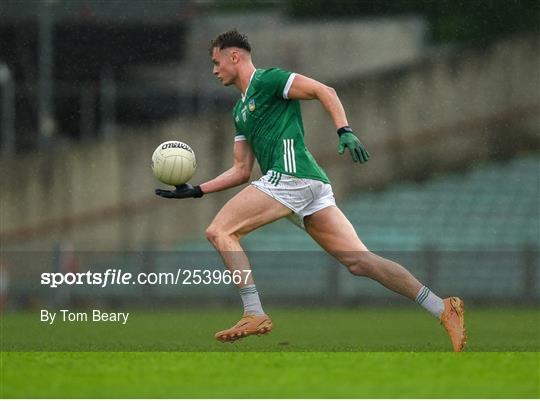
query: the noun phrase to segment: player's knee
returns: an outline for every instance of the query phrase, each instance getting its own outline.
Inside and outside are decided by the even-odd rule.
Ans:
[[[219,237],[223,235],[222,234],[221,230],[216,226],[212,225],[210,225],[206,230],[206,237],[209,242],[213,244],[217,244]]]
[[[373,267],[373,260],[371,252],[365,251],[363,252],[359,252],[347,266],[350,273],[357,276],[370,276],[370,273]]]
[[[210,225],[206,230],[206,237],[208,241],[214,245],[216,245],[228,240],[234,239],[238,239],[238,237],[235,233],[231,233],[218,226]]]

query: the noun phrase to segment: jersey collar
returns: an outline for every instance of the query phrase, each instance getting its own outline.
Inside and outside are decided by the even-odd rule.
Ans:
[[[250,87],[251,83],[255,73],[258,70],[254,69],[253,73],[251,75],[249,83],[247,88],[246,89],[245,93],[246,94],[242,93],[242,102],[244,102],[248,91]]]

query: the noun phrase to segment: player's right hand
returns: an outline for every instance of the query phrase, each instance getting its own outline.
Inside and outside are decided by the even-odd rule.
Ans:
[[[174,199],[195,198],[201,198],[204,194],[200,187],[201,186],[193,186],[189,184],[183,184],[177,186],[173,191],[161,189],[156,189],[155,194],[164,198]]]

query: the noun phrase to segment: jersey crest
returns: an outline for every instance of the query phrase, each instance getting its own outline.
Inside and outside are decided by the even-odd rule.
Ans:
[[[256,109],[255,101],[256,100],[252,98],[252,99],[249,100],[248,105],[249,111],[252,112]]]

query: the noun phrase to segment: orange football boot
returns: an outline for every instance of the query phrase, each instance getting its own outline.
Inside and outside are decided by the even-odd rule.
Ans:
[[[222,342],[232,342],[251,335],[259,335],[269,333],[272,329],[272,322],[269,316],[265,314],[261,315],[244,315],[236,325],[228,329],[220,331],[215,334],[215,338]]]
[[[464,303],[459,297],[451,297],[443,300],[444,304],[444,310],[440,318],[441,323],[449,334],[452,344],[454,352],[462,352],[467,340],[464,319]]]

